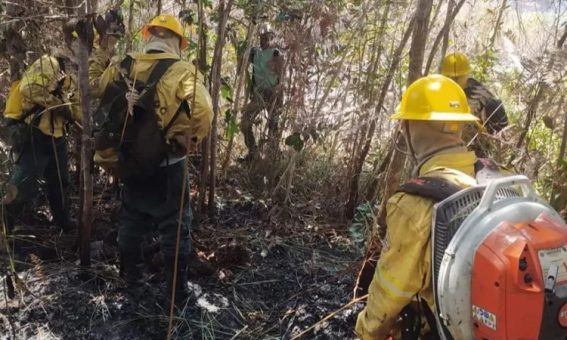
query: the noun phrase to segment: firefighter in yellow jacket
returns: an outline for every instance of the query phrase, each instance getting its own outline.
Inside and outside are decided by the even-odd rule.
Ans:
[[[446,55],[443,60],[441,67],[441,73],[458,83],[463,89],[466,94],[471,113],[479,118],[483,129],[479,132],[471,126],[466,128],[463,132],[463,139],[475,152],[480,157],[486,157],[492,152],[492,138],[481,134],[485,130],[490,134],[495,134],[502,130],[508,126],[508,119],[504,105],[501,100],[494,95],[486,86],[471,76],[471,68],[469,60],[465,54],[461,52],[453,52]]]
[[[423,310],[421,300],[433,311],[435,310],[432,294],[431,279],[431,230],[433,203],[431,199],[398,191],[389,199],[387,205],[387,247],[382,251],[370,286],[367,307],[357,316],[356,333],[363,339],[373,339],[382,340],[392,336],[396,339],[400,339],[401,327],[399,317],[406,306],[417,306],[416,310]],[[391,118],[400,120],[410,153],[416,162],[419,176],[435,176],[464,188],[475,184],[475,164],[477,160],[475,153],[467,150],[461,137],[462,128],[465,123],[475,122],[479,118],[471,114],[464,91],[452,79],[439,75],[432,75],[416,80],[405,92],[397,112]],[[425,326],[421,331],[423,337],[429,327]],[[422,324],[427,325],[426,318],[422,318]]]
[[[143,53],[130,54],[133,60],[129,70],[122,70],[127,78],[147,81],[154,67],[163,59],[177,59],[163,74],[157,83],[155,101],[158,124],[162,130],[169,125],[164,137],[171,146],[171,152],[151,178],[142,181],[125,179],[122,194],[122,205],[119,219],[121,224],[118,237],[120,250],[121,272],[125,277],[129,287],[135,296],[143,292],[144,280],[142,269],[143,262],[141,245],[145,235],[152,230],[157,229],[160,235],[161,249],[165,259],[165,276],[167,287],[167,298],[171,296],[175,283],[175,302],[178,307],[183,307],[188,298],[187,275],[190,246],[189,227],[191,219],[188,180],[183,183],[185,152],[188,140],[200,140],[209,133],[212,119],[212,105],[210,96],[203,84],[203,77],[191,62],[180,60],[181,52],[188,44],[183,32],[183,27],[176,18],[170,15],[159,15],[141,30],[147,43]],[[120,79],[119,66],[111,63],[101,76],[100,85],[95,93],[100,97],[111,82]],[[96,151],[95,161],[105,167],[118,160],[114,149]],[[182,205],[182,225],[177,270],[173,266],[176,253],[177,230],[179,211]],[[190,106],[190,115],[186,114],[174,115],[185,100]],[[127,97],[130,105],[138,99],[136,94]]]
[[[78,89],[74,75],[76,68],[74,57],[78,47],[76,40],[71,47],[65,48],[56,48],[51,55],[44,55],[35,61],[25,72],[22,78],[13,84],[7,102],[4,118],[14,163],[14,167],[10,182],[7,187],[7,193],[2,201],[4,206],[3,219],[9,230],[21,222],[24,209],[37,195],[42,179],[44,181],[54,223],[65,231],[72,230],[72,224],[70,218],[67,191],[69,181],[67,148],[65,136],[67,123],[74,120],[81,122]]]

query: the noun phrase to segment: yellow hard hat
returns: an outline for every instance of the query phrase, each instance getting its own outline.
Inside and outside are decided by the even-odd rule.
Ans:
[[[188,46],[188,42],[184,35],[184,31],[183,27],[179,21],[174,16],[165,14],[164,15],[160,15],[152,19],[149,24],[145,25],[142,29],[142,34],[145,40],[149,39],[150,34],[149,29],[152,27],[161,27],[169,30],[176,34],[181,39],[180,46],[182,50]]]
[[[404,93],[400,104],[397,109],[397,112],[391,116],[391,119],[400,120],[452,121],[478,121],[477,117],[470,113],[470,110],[464,90],[455,82],[446,76],[436,74],[420,78],[410,85]]]
[[[469,61],[466,55],[460,52],[456,52],[447,54],[443,60],[441,71],[442,74],[448,77],[457,77],[469,74],[471,70]]]

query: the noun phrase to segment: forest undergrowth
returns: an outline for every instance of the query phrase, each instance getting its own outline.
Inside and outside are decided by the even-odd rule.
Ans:
[[[218,192],[218,210],[216,219],[194,222],[192,228],[193,247],[202,264],[192,270],[189,278],[192,295],[186,306],[184,318],[175,319],[174,338],[193,339],[291,339],[312,326],[308,338],[329,339],[354,339],[353,326],[362,304],[353,304],[339,311],[329,320],[321,321],[351,301],[357,266],[358,253],[345,233],[346,228],[314,213],[311,203],[281,210],[269,209],[269,202],[254,199],[239,187],[237,180],[221,182]],[[75,235],[64,235],[48,223],[47,214],[41,215],[15,234],[17,253],[15,257],[19,275],[15,285],[19,298],[9,299],[5,282],[0,289],[0,339],[164,339],[167,333],[168,317],[163,308],[162,259],[159,252],[159,244],[153,236],[148,238],[144,250],[148,279],[147,294],[138,302],[126,292],[124,280],[120,279],[116,238],[119,203],[115,192],[102,182],[95,187],[96,214],[91,245],[92,266],[84,279],[77,259]],[[76,205],[78,201],[75,194],[71,199]]]

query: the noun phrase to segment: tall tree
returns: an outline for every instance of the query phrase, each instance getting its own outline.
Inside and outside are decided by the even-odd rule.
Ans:
[[[217,145],[217,122],[219,113],[220,99],[221,74],[222,58],[222,54],[225,43],[226,30],[228,18],[233,4],[233,0],[229,0],[225,5],[225,0],[220,0],[218,12],[221,14],[221,19],[218,24],[217,34],[218,38],[215,46],[212,64],[211,76],[212,86],[212,92],[213,110],[214,114],[213,119],[210,138],[211,138],[210,147],[210,167],[209,190],[208,207],[210,217],[214,216],[215,206],[214,200],[216,183],[216,167]]]
[[[79,39],[80,44],[78,58],[79,68],[78,72],[81,108],[83,116],[82,120],[83,128],[81,142],[81,168],[82,186],[81,190],[82,204],[80,231],[80,256],[81,264],[84,268],[90,266],[90,242],[93,213],[92,212],[93,196],[92,167],[93,143],[88,89],[89,85],[88,72],[88,61],[89,47],[85,39]],[[87,7],[88,3],[83,2],[79,7],[79,17],[85,19],[87,12]],[[81,23],[92,30],[92,23],[89,19]]]
[[[252,46],[252,41],[257,29],[257,24],[253,21],[251,21],[248,26],[246,38],[246,47],[237,69],[237,73],[235,81],[235,93],[233,102],[232,113],[233,117],[231,117],[236,123],[237,117],[240,110],[241,94],[246,82],[246,71],[248,67],[250,54]],[[228,168],[234,146],[234,138],[236,134],[233,130],[229,135],[229,140],[226,153],[221,168],[221,176],[224,177]]]
[[[407,84],[409,85],[422,76],[422,70],[425,48],[428,35],[428,24],[432,6],[432,0],[419,0],[416,11],[415,18],[415,24],[413,28],[412,41],[409,54],[410,61],[408,73]],[[400,182],[403,165],[405,161],[405,155],[397,150],[406,149],[405,140],[399,132],[396,138],[392,159],[389,165],[385,179],[385,185],[382,196],[382,200],[377,215],[379,224],[385,227],[386,207],[386,203],[390,196],[394,193]]]
[[[507,7],[507,0],[502,0],[501,4],[499,8],[496,20],[491,37],[490,42],[489,48],[493,48],[495,42],[502,24],[502,20],[503,14],[505,10]]]
[[[411,20],[399,44],[394,53],[389,66],[388,71],[381,87],[380,94],[375,107],[375,113],[368,130],[365,136],[363,147],[354,161],[354,169],[349,188],[349,198],[346,207],[345,215],[349,219],[353,217],[355,207],[358,200],[359,181],[363,166],[370,148],[377,124],[377,118],[381,112],[393,78],[401,60],[403,51],[410,37],[414,27],[415,15]]]

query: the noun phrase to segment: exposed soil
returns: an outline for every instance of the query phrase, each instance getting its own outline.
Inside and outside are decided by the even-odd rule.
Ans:
[[[315,329],[302,336],[307,339],[355,339],[353,332],[356,316],[362,305],[358,303],[339,312],[326,322],[318,321],[351,301],[355,275],[354,263],[357,255],[345,234],[346,226],[327,224],[314,217],[308,219],[298,211],[280,211],[277,218],[262,201],[254,201],[229,186],[218,196],[235,198],[220,201],[217,221],[204,221],[193,225],[194,246],[201,261],[208,266],[195,269],[189,282],[193,295],[187,304],[185,313],[174,321],[174,339],[290,339],[316,323]],[[81,278],[74,248],[75,236],[62,236],[44,220],[18,234],[18,258],[24,262],[17,265],[23,289],[17,298],[9,299],[5,279],[0,289],[0,339],[166,339],[168,324],[167,313],[159,306],[164,303],[160,256],[152,239],[147,244],[148,289],[136,298],[127,292],[119,274],[115,238],[117,201],[111,196],[99,197],[96,214],[105,218],[96,220],[92,246],[93,264],[88,279]]]

